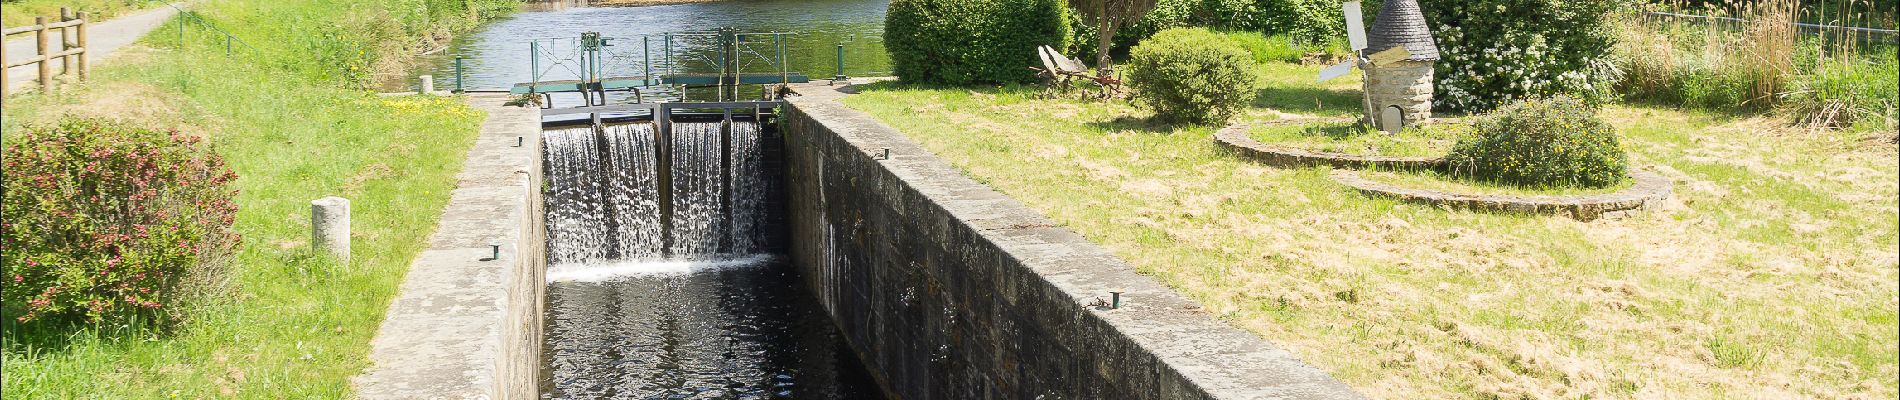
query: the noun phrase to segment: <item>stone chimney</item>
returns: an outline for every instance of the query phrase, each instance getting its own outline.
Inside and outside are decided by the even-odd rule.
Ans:
[[[1440,57],[1429,27],[1420,10],[1417,0],[1388,0],[1383,2],[1374,23],[1369,30],[1367,54],[1373,54],[1403,45],[1411,55],[1403,61],[1366,67],[1366,92],[1376,121],[1395,106],[1406,126],[1430,120],[1432,107],[1434,62]],[[1380,127],[1384,130],[1397,131],[1396,127]]]

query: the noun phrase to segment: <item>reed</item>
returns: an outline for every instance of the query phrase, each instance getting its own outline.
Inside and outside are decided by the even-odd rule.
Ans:
[[[1789,110],[1797,120],[1818,127],[1847,127],[1859,121],[1884,122],[1875,126],[1890,126],[1892,95],[1875,85],[1841,84],[1852,77],[1876,75],[1891,65],[1880,57],[1891,57],[1891,39],[1876,33],[1842,27],[1891,27],[1896,13],[1883,8],[1874,0],[1824,0],[1698,1],[1673,0],[1649,5],[1650,9],[1717,17],[1713,19],[1663,17],[1637,13],[1625,16],[1614,61],[1625,75],[1618,87],[1632,99],[1679,106],[1745,112]],[[1837,28],[1801,27],[1798,23],[1818,24]]]
[[[1765,107],[1773,104],[1779,95],[1784,93],[1794,72],[1793,63],[1796,35],[1795,19],[1798,5],[1795,0],[1768,0],[1744,6],[1743,14],[1747,16],[1741,37],[1742,51],[1730,54],[1741,57],[1728,63],[1750,86],[1748,97],[1741,102],[1744,107]]]

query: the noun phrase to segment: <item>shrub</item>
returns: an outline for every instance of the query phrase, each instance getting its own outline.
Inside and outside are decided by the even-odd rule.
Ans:
[[[1302,44],[1322,44],[1334,40],[1343,40],[1345,28],[1339,1],[1333,0],[1256,0],[1258,4],[1252,10],[1263,17],[1258,18],[1261,25],[1251,29],[1270,34],[1287,35]],[[1376,14],[1377,7],[1367,9]]]
[[[1610,99],[1618,73],[1606,57],[1616,40],[1610,17],[1612,12],[1630,6],[1630,0],[1470,0],[1466,1],[1420,1],[1426,21],[1432,27],[1441,55],[1435,70],[1436,106],[1442,109],[1475,112],[1486,111],[1514,100],[1564,94],[1575,96],[1593,104]]]
[[[1179,28],[1161,32],[1131,50],[1130,60],[1127,64],[1129,84],[1137,101],[1154,109],[1159,119],[1170,122],[1219,123],[1231,117],[1254,96],[1251,57],[1248,52],[1214,32],[1200,28]]]
[[[959,85],[1028,82],[1036,77],[1027,67],[1041,65],[1035,48],[1044,44],[1065,52],[1069,48],[1073,18],[1063,0],[892,0],[886,19],[885,46],[890,56],[895,75],[907,82]]]
[[[6,174],[4,198],[0,206],[0,276],[4,278],[4,316],[24,323],[39,320],[80,320],[91,323],[137,317],[151,322],[166,314],[157,311],[175,304],[193,283],[208,282],[222,275],[222,263],[239,240],[231,226],[237,209],[232,199],[237,192],[227,186],[237,177],[220,158],[201,145],[198,138],[174,132],[161,132],[98,120],[67,119],[54,126],[25,126],[13,132],[3,152]]]
[[[1627,173],[1626,156],[1611,125],[1597,118],[1591,108],[1581,100],[1566,96],[1528,100],[1510,105],[1479,119],[1473,126],[1472,134],[1461,139],[1445,159],[1452,174],[1514,185],[1541,187],[1605,187],[1623,180]]]

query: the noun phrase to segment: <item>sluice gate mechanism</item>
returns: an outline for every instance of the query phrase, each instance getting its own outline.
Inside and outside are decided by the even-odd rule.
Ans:
[[[577,38],[537,39],[530,42],[531,81],[514,84],[510,91],[513,95],[541,95],[543,108],[553,108],[554,93],[574,93],[582,95],[582,107],[606,106],[611,102],[609,93],[630,99],[632,103],[647,103],[646,95],[683,101],[694,99],[727,102],[740,101],[742,88],[757,85],[763,89],[761,99],[776,97],[776,88],[786,84],[810,82],[810,78],[803,73],[790,70],[787,58],[787,45],[793,34],[781,32],[751,33],[722,28],[716,31],[668,33],[627,37],[611,37],[590,31]]]
[[[781,163],[779,133],[774,120],[787,84],[809,82],[803,74],[789,71],[785,63],[786,34],[724,30],[613,38],[591,33],[571,39],[533,41],[533,81],[514,85],[513,94],[542,98],[544,158],[548,167],[550,234],[569,246],[554,246],[550,256],[556,262],[588,262],[623,259],[667,259],[770,252],[775,246],[774,221],[781,213],[766,211],[781,205],[775,177]],[[584,100],[573,106],[554,107],[554,94],[577,93]],[[740,99],[754,85],[761,89],[757,99]],[[544,80],[565,75],[578,79]]]

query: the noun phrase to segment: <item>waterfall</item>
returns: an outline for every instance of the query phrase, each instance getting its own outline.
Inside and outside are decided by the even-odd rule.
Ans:
[[[773,185],[763,170],[762,132],[757,122],[683,122],[671,124],[667,166],[661,166],[656,127],[649,122],[544,131],[547,186],[546,200],[550,264],[557,267],[651,261],[712,259],[751,255],[765,250],[761,232],[766,219],[765,197]],[[665,219],[659,187],[663,175],[669,178],[671,220]]]
[[[719,251],[722,238],[726,235],[724,193],[726,175],[722,151],[722,123],[674,123],[672,167],[673,219],[671,253],[687,257],[714,254]]]
[[[766,198],[781,185],[768,172],[762,127],[756,122],[676,122],[664,133],[648,122],[544,131],[545,198],[549,257],[544,356],[549,380],[543,398],[765,398],[844,399],[875,398],[879,393],[868,376],[837,364],[853,358],[819,306],[811,300],[783,256],[770,253],[765,234],[770,211]]]
[[[544,167],[546,171],[546,216],[548,228],[548,256],[551,263],[581,263],[607,259],[605,238],[607,219],[604,213],[607,203],[602,197],[604,191],[600,184],[603,180],[597,175],[603,170],[593,128],[549,130],[544,132]]]

